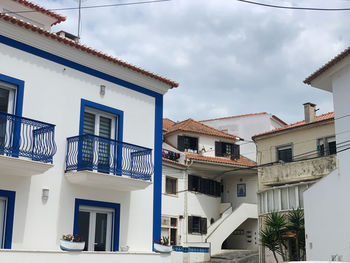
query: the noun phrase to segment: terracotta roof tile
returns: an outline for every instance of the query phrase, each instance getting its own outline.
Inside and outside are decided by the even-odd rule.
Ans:
[[[175,124],[175,122],[167,118],[163,118],[163,130],[168,131],[166,130],[170,130],[168,129]]]
[[[0,19],[17,25],[31,31],[36,32],[47,37],[62,43],[69,46],[76,48],[82,51],[101,58],[124,67],[132,70],[147,76],[158,80],[172,87],[178,87],[178,83],[145,70],[115,58],[93,49],[58,35],[42,29],[33,25],[6,14],[0,14]]]
[[[230,158],[220,157],[216,157],[206,156],[195,154],[189,153],[185,153],[186,157],[190,159],[208,162],[211,163],[218,163],[232,165],[242,166],[255,167],[256,165],[256,163],[243,156],[240,156],[240,159],[234,160],[228,159]]]
[[[212,121],[219,120],[229,119],[238,118],[247,117],[263,115],[269,114],[266,112],[261,112],[259,113],[253,113],[241,115],[230,116],[218,118],[209,119],[205,120],[201,120],[200,122]],[[285,125],[287,125],[287,123],[286,123],[282,120],[276,116],[274,115],[272,115],[272,119],[273,118]]]
[[[165,158],[162,158],[162,160],[163,162],[178,166],[183,168],[187,168],[188,166],[175,161],[170,160]]]
[[[165,135],[178,131],[190,132],[219,137],[234,140],[236,140],[237,136],[226,133],[216,129],[208,126],[192,119],[187,119],[187,120],[180,122],[178,122],[173,125],[169,128],[167,133]]]
[[[38,11],[42,13],[50,16],[58,20],[56,22],[51,25],[53,25],[57,24],[66,20],[66,17],[63,16],[51,11],[44,8],[38,5],[26,0],[13,0],[11,1],[17,2],[21,4],[34,10]]]
[[[350,47],[347,48],[339,54],[329,61],[324,65],[316,71],[313,73],[303,81],[306,85],[307,84],[311,85],[311,82],[323,73],[341,61],[350,54]]]
[[[252,137],[254,139],[261,136],[265,135],[272,134],[287,130],[312,124],[323,121],[334,119],[334,112],[330,112],[317,116],[315,121],[309,123],[305,123],[305,120],[301,121],[278,128],[263,133],[257,134]]]

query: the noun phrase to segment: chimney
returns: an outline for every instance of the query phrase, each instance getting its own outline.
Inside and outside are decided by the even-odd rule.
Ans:
[[[316,106],[317,105],[309,102],[304,104],[303,103],[304,107],[305,123],[309,123],[315,121],[316,119],[316,110],[315,108]]]

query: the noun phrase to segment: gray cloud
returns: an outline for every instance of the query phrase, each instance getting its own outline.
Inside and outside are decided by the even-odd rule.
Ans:
[[[182,120],[190,117],[198,119],[265,111],[275,114],[289,123],[303,119],[302,103],[309,101],[318,104],[321,113],[332,111],[332,98],[331,94],[303,85],[302,80],[350,44],[350,37],[347,33],[347,26],[350,21],[349,12],[321,12],[289,11],[264,8],[245,4],[231,0],[190,0],[174,0],[170,2],[138,6],[128,6],[104,9],[83,10],[83,29],[82,42],[119,58],[170,78],[180,83],[180,87],[172,90],[165,96],[164,115],[174,120]],[[65,24],[56,26],[55,30],[63,29],[76,33],[76,11],[62,13],[70,18]],[[56,1],[39,0],[39,4],[50,7],[78,5],[73,0]],[[87,0],[84,5],[102,4],[99,0]],[[332,1],[335,6],[346,6],[344,1]],[[310,6],[323,4],[315,1],[304,1]],[[291,1],[280,1],[285,5]],[[102,3],[116,3],[110,0]]]

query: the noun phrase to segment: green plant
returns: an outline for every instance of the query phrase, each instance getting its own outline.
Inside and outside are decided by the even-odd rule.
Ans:
[[[303,260],[305,256],[305,230],[304,219],[304,215],[303,211],[299,208],[300,209],[293,210],[289,212],[287,216],[288,218],[289,223],[287,227],[288,230],[294,234],[295,234],[295,241],[296,253],[295,255],[291,255],[291,259],[294,260]]]
[[[81,242],[83,241],[79,235],[74,236],[71,234],[66,234],[68,235],[63,235],[62,238],[64,240],[74,242]]]
[[[163,236],[161,240],[163,242],[161,244],[165,245],[169,245],[169,237],[167,237]]]

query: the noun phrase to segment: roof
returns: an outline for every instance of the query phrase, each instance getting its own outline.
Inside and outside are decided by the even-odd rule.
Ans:
[[[175,124],[175,122],[167,118],[163,118],[163,130],[167,131],[169,128]]]
[[[62,43],[73,48],[75,48],[87,53],[101,58],[112,63],[118,64],[118,65],[129,69],[147,76],[160,81],[172,87],[178,87],[178,83],[145,70],[108,55],[76,42],[60,36],[55,33],[50,32],[28,23],[6,14],[0,14],[0,19],[6,21],[24,28],[30,31],[35,32],[46,37]]]
[[[311,85],[311,82],[323,73],[335,65],[340,62],[350,54],[350,47],[349,47],[342,52],[329,61],[316,71],[313,73],[303,81],[306,85],[307,84]]]
[[[42,13],[50,16],[58,20],[56,22],[51,25],[53,25],[57,24],[66,20],[66,17],[63,16],[51,11],[44,8],[38,5],[26,0],[11,0],[13,1],[23,5],[32,9],[38,11]]]
[[[265,112],[261,112],[259,113],[253,113],[241,115],[230,116],[218,118],[209,119],[200,121],[201,122],[211,121],[220,120],[229,119],[238,118],[247,117],[263,115],[267,115],[269,113]],[[287,125],[287,123],[286,123],[282,120],[281,119],[274,115],[272,115],[272,119],[273,118],[278,121],[285,125]]]
[[[237,136],[223,132],[214,128],[208,126],[192,119],[191,118],[180,122],[178,122],[172,125],[165,134],[166,135],[177,131],[190,132],[219,137],[234,140],[236,140]]]
[[[187,168],[188,166],[175,161],[170,160],[165,158],[162,158],[162,160],[164,163],[168,163],[168,164],[177,166],[183,168]]]
[[[324,121],[330,120],[334,119],[334,112],[330,112],[317,116],[315,121],[309,123],[305,123],[305,120],[301,121],[278,128],[262,133],[255,135],[252,138],[254,139],[261,136],[267,135],[274,134],[279,132],[301,127],[306,126]]]
[[[207,162],[210,163],[217,163],[231,165],[242,166],[255,167],[256,165],[256,163],[243,156],[240,156],[240,158],[236,160],[232,160],[228,158],[222,157],[215,157],[199,155],[200,154],[185,153],[186,157],[190,159]]]

